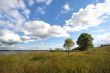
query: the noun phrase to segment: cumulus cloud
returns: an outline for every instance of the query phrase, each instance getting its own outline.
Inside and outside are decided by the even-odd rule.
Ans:
[[[41,39],[47,38],[50,37],[66,37],[70,35],[68,34],[67,33],[63,28],[64,27],[56,26],[52,26],[49,24],[43,21],[38,20],[32,21],[27,21],[28,16],[29,18],[30,9],[29,11],[25,4],[23,0],[0,0],[0,19],[1,17],[0,22],[0,28],[3,28],[1,29],[0,38],[0,42],[1,46],[6,45],[10,45],[8,44],[12,45],[20,42],[27,42],[36,40]],[[42,3],[42,2],[47,4],[48,5],[53,1],[51,0],[35,0],[38,2]],[[37,9],[43,14],[45,13],[42,8]],[[22,11],[22,13],[18,10],[21,9]],[[20,34],[18,33],[22,33],[22,35]],[[26,15],[23,15],[24,14]]]
[[[86,28],[97,26],[103,22],[104,22],[104,19],[107,18],[108,15],[110,15],[110,1],[109,0],[105,0],[105,2],[103,3],[97,3],[96,5],[92,4],[87,5],[87,7],[83,9],[82,7],[79,11],[80,12],[74,13],[73,13],[70,19],[65,21],[66,23],[67,24],[63,27],[69,31],[78,31],[84,29],[88,29]]]
[[[69,35],[65,29],[60,26],[54,25],[55,26],[51,26],[51,28],[49,29],[49,33],[51,36],[60,37],[64,37],[62,36],[69,37]]]
[[[19,42],[21,42],[20,36],[12,31],[8,30],[0,30],[0,45],[11,45],[15,44]]]
[[[34,41],[34,40],[29,37],[29,36],[23,35],[25,36],[20,36],[21,42],[26,43]]]
[[[4,27],[7,26],[9,26],[5,29],[9,29],[7,28],[12,29],[16,30],[14,29],[18,30],[20,27],[18,26],[21,26],[26,20],[25,15],[28,19],[28,17],[30,12],[31,11],[27,9],[23,0],[0,0],[0,16],[1,14],[0,19],[1,17],[0,22],[3,22],[1,23],[0,24],[0,25]],[[22,13],[19,12],[19,9],[23,10],[22,11]],[[24,15],[24,16],[22,15],[23,13]]]
[[[26,20],[24,16],[29,16],[28,15],[30,12],[26,7],[23,1],[24,0],[0,0],[0,26],[2,29],[0,31],[0,47],[3,47],[1,48],[6,47],[4,48],[8,47],[8,48],[16,44],[16,43],[23,42],[23,40],[22,40],[20,35],[17,33],[16,32],[20,31],[18,30],[22,31],[21,28],[21,27],[23,23],[24,21],[25,23],[25,19]],[[21,9],[23,11],[24,17],[23,15],[21,15],[18,9]]]
[[[30,34],[32,38],[35,39],[43,38],[48,37],[48,30],[50,27],[50,25],[49,24],[42,21],[28,21],[30,22],[26,22],[23,26],[26,31],[29,32],[29,36]]]
[[[31,12],[26,8],[24,1],[22,0],[0,0],[0,11],[4,11],[2,12],[6,11],[5,12],[7,11],[8,12],[12,10],[21,9],[25,12],[23,13],[27,15]]]
[[[46,38],[50,36],[54,36],[57,37],[55,36],[60,37],[66,37],[70,35],[68,34],[67,33],[62,27],[58,26],[52,26],[49,24],[43,21],[28,21],[30,22],[26,22],[23,26],[25,30],[26,31],[30,34],[27,35],[31,35],[31,38],[34,39],[41,39]]]
[[[10,47],[18,43],[23,43],[21,42],[26,43],[30,41],[34,41],[28,36],[23,35],[25,36],[21,36],[17,33],[13,31],[5,29],[1,30],[0,31],[0,46],[3,47]]]
[[[32,21],[28,21],[27,19],[29,16],[30,11],[26,6],[23,0],[0,0],[0,27],[4,30],[0,30],[0,46],[6,44],[4,45],[9,45],[15,44],[21,42],[26,42],[35,40],[40,39],[42,39],[50,37],[69,37],[69,33],[68,35],[67,31],[80,31],[82,29],[86,29],[90,27],[96,26],[102,23],[107,16],[110,15],[110,0],[107,0],[103,3],[98,3],[95,5],[91,4],[86,7],[86,8],[78,10],[80,11],[76,13],[73,13],[70,19],[65,21],[66,23],[66,25],[62,27],[57,25],[52,25],[43,21],[38,20]],[[46,5],[50,5],[52,2],[52,0],[35,0],[36,2],[41,3],[45,3]],[[66,3],[63,8],[65,9],[63,10],[70,10],[70,7],[68,3]],[[41,8],[37,9],[43,14],[45,14],[45,10],[44,10]],[[19,10],[19,9],[22,10],[22,14]],[[24,33],[21,35],[17,33],[19,33]],[[107,37],[109,36],[105,36],[103,37]],[[109,34],[104,34],[107,35]],[[97,38],[96,36],[95,38]]]

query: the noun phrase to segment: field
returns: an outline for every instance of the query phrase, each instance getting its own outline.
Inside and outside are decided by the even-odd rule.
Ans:
[[[74,52],[70,52],[69,56],[67,53],[68,52],[36,52],[24,53],[16,54],[4,55],[0,55],[0,73],[110,73],[110,47],[108,46],[109,47],[104,47],[93,49],[89,49],[88,51],[84,51],[78,52],[80,51]]]

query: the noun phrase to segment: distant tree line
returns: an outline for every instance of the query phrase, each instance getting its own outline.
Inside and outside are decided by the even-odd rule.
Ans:
[[[101,44],[100,47],[110,46],[110,44]]]

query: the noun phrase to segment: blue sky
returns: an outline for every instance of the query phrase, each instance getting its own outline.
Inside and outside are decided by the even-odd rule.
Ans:
[[[65,39],[69,37],[71,37],[75,43],[78,37],[81,33],[89,33],[93,36],[94,40],[93,42],[95,46],[98,45],[103,44],[110,43],[110,1],[108,0],[0,0],[0,48],[1,50],[6,49],[15,49],[19,50],[23,49],[28,50],[48,50],[49,48],[53,48],[62,47]]]

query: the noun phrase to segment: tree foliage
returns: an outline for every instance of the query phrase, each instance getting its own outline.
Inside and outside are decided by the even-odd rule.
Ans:
[[[70,48],[71,47],[75,44],[74,43],[71,38],[67,38],[64,43],[63,47],[67,49],[68,50],[68,54],[69,54]]]
[[[87,33],[82,33],[78,38],[77,43],[79,46],[79,50],[86,50],[91,47],[93,47],[93,39],[91,35]]]

